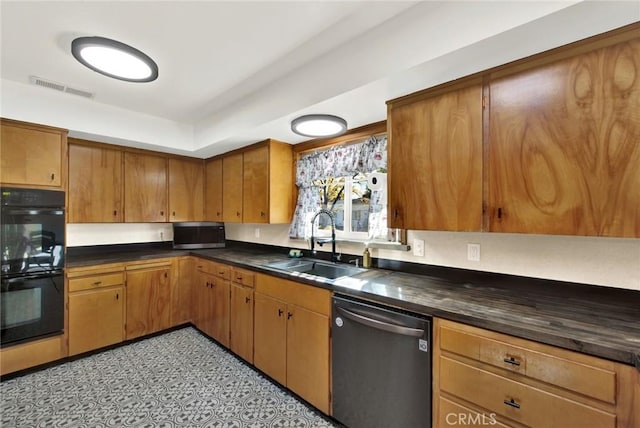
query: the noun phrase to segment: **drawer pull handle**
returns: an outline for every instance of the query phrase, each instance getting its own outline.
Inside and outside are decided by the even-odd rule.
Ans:
[[[287,315],[287,319],[291,319],[293,316],[294,315],[290,312],[288,312]]]
[[[283,313],[284,313],[282,309],[278,309],[278,315],[279,317],[283,315]]]
[[[520,362],[512,357],[506,357],[502,360],[506,363],[511,364],[515,366],[520,366]]]
[[[224,271],[219,271],[219,275],[224,275]]]
[[[509,399],[511,400],[506,400],[502,401],[507,405],[517,409],[520,409],[521,405],[518,403],[513,400],[515,399]]]
[[[92,284],[95,286],[97,286],[102,284],[102,281],[97,281]]]

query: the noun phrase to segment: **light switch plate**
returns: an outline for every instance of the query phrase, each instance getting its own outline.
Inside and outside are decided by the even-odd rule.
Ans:
[[[413,249],[413,255],[419,257],[424,257],[425,253],[424,252],[424,247],[425,243],[424,240],[419,239],[415,239],[414,238],[412,247]]]

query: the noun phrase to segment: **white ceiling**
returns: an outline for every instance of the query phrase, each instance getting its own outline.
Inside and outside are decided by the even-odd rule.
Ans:
[[[540,1],[426,1],[290,1],[286,2],[204,1],[67,1],[4,1],[0,1],[1,37],[1,116],[69,128],[70,135],[156,150],[206,157],[270,137],[294,143],[305,140],[289,131],[290,120],[304,113],[328,113],[343,116],[351,128],[386,119],[386,100],[509,61],[640,20],[639,1],[612,2]],[[110,79],[81,66],[70,54],[70,43],[75,37],[94,35],[112,38],[131,45],[150,55],[160,67],[159,79],[142,85]],[[29,84],[29,76],[36,76],[96,94],[90,100]]]

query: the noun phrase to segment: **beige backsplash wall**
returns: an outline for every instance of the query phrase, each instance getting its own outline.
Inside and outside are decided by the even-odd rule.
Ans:
[[[406,252],[372,249],[372,256],[396,260],[534,277],[631,289],[640,291],[640,239],[601,238],[587,237],[484,233],[408,231],[408,242],[418,239],[425,240],[425,257],[415,257],[411,251]],[[306,242],[288,239],[288,225],[264,225],[227,223],[226,228],[227,239],[297,248],[307,248]],[[481,247],[481,261],[475,262],[467,261],[467,243],[479,243]],[[364,247],[360,245],[338,243],[338,250],[345,254],[361,255]],[[326,245],[319,251],[330,251],[330,245]],[[256,228],[259,234],[256,238]]]

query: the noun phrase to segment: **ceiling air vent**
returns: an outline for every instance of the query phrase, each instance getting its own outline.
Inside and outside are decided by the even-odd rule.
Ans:
[[[39,86],[75,95],[81,96],[87,98],[93,98],[94,94],[90,92],[72,87],[59,83],[48,80],[38,77],[34,76],[30,76],[30,83]]]

